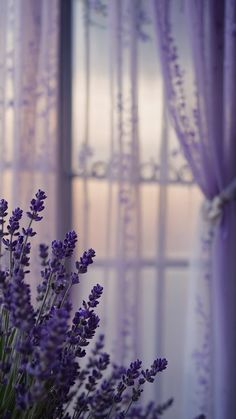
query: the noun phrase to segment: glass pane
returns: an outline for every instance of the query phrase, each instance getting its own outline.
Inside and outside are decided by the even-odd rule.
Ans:
[[[80,240],[80,247],[83,251],[85,247],[93,247],[96,251],[97,259],[104,259],[107,255],[107,249],[106,236],[108,215],[109,217],[113,216],[112,205],[108,200],[108,188],[109,186],[107,181],[93,180],[87,180],[87,182],[80,178],[75,178],[73,181],[73,191],[72,195],[73,199],[73,226],[79,234]],[[114,254],[114,242],[110,249],[110,254]],[[112,223],[111,229],[114,229],[114,223]],[[111,235],[114,239],[115,234]]]
[[[202,200],[202,195],[197,186],[187,186],[175,185],[168,187],[167,198],[168,201],[166,242],[167,252],[167,257],[178,258],[189,258],[193,249],[193,240],[196,229],[196,224],[199,211]]]
[[[141,195],[142,217],[142,235],[141,239],[142,243],[142,258],[151,258],[155,260],[157,252],[157,246],[158,228],[159,230],[158,221],[158,209],[159,189],[159,185],[151,184],[146,183],[141,186]]]
[[[107,259],[117,257],[117,245],[116,241],[117,229],[118,193],[118,186],[116,182],[110,183],[106,180],[96,180],[88,179],[85,187],[84,180],[77,177],[73,179],[73,191],[72,195],[73,201],[73,226],[79,234],[80,238],[80,245],[82,249],[86,237],[87,245],[96,249],[98,259]],[[145,259],[150,259],[155,260],[157,252],[157,240],[159,227],[158,222],[158,212],[159,186],[152,183],[140,185],[141,213],[141,237],[138,238],[141,242],[141,257]],[[86,207],[86,201],[85,196],[87,196],[88,202],[88,207]],[[85,214],[87,218],[87,225],[85,225]]]
[[[184,367],[186,340],[187,297],[187,290],[189,274],[187,270],[177,269],[169,269],[166,271],[165,282],[164,318],[163,331],[163,352],[168,361],[168,367],[161,377],[162,382],[162,401],[166,400],[170,397],[174,397],[174,402],[173,406],[165,415],[165,419],[182,418],[181,409],[183,399],[184,377]]]

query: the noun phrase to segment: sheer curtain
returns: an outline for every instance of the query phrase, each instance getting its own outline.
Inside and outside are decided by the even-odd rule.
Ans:
[[[172,396],[176,399],[173,408],[166,414],[166,418],[181,417],[183,398],[183,380],[188,272],[190,251],[196,216],[201,194],[196,190],[191,174],[168,121],[163,100],[163,84],[160,66],[155,47],[155,38],[150,2],[134,0],[74,2],[73,126],[73,224],[79,233],[80,249],[93,247],[98,255],[85,279],[81,280],[82,296],[74,296],[76,301],[88,293],[90,287],[96,281],[104,285],[104,295],[101,304],[101,329],[106,331],[107,348],[111,348],[113,359],[127,364],[137,356],[144,360],[144,368],[155,358],[162,355],[168,357],[169,367],[155,386],[151,386],[144,394],[147,399],[163,401]]]
[[[234,391],[236,380],[236,373],[232,366],[235,360],[236,331],[235,327],[236,311],[235,300],[236,288],[235,283],[236,261],[234,254],[236,231],[235,176],[236,138],[235,106],[236,102],[235,88],[236,50],[235,24],[236,12],[236,2],[231,0],[221,1],[191,1],[183,3],[171,1],[153,0],[157,37],[162,63],[162,69],[165,81],[165,89],[170,113],[175,130],[196,181],[207,199],[204,210],[211,236],[208,249],[210,265],[209,271],[210,277],[209,297],[207,306],[211,315],[210,328],[205,346],[208,354],[208,367],[211,374],[205,374],[201,382],[203,390],[198,399],[208,417],[221,418],[234,418],[236,409]],[[185,39],[189,40],[190,49],[193,54],[189,62],[195,80],[192,84],[185,65],[186,60]],[[205,361],[203,356],[198,359],[196,377],[199,373]],[[177,21],[173,17],[176,10],[181,6],[182,10]],[[184,29],[181,35],[176,34],[176,27]],[[185,13],[187,25],[184,26],[183,11]],[[205,328],[207,328],[209,319],[205,318]],[[202,298],[206,297],[207,289],[205,288]],[[208,399],[203,402],[204,392]]]
[[[56,194],[57,190],[58,160],[57,118],[58,104],[58,39],[59,17],[59,0],[37,0],[1,0],[0,23],[0,195],[10,202],[10,209],[17,204],[26,210],[33,195],[40,188],[46,191],[48,198],[45,214],[46,221],[40,225],[40,237],[47,241],[51,240],[56,233]]]

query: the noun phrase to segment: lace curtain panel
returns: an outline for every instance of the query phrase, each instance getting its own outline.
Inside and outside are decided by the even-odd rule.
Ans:
[[[189,263],[197,213],[202,196],[194,184],[192,175],[180,149],[166,114],[163,98],[163,85],[160,63],[156,50],[151,2],[133,0],[115,1],[75,1],[73,16],[74,35],[73,96],[73,164],[72,168],[73,202],[73,224],[79,233],[81,249],[91,247],[96,249],[96,260],[85,278],[81,283],[82,295],[86,295],[95,280],[104,286],[104,295],[101,304],[101,330],[106,332],[107,347],[111,348],[113,359],[126,364],[137,356],[144,360],[144,366],[157,356],[165,355],[169,362],[168,372],[159,379],[156,387],[148,388],[145,394],[145,398],[162,402],[173,396],[175,400],[173,408],[166,414],[166,418],[182,418],[185,366],[186,327],[189,274]],[[83,296],[74,296],[76,302]]]
[[[40,226],[40,239],[50,241],[56,233],[56,206],[58,146],[57,127],[58,95],[58,49],[59,5],[58,0],[21,0],[1,0],[0,21],[0,195],[9,201],[11,209],[15,204],[26,210],[33,195],[39,188],[44,189],[49,197],[45,214],[48,221]]]
[[[177,18],[175,13],[181,3],[173,1],[153,0],[153,9],[155,16],[157,40],[162,61],[162,70],[165,82],[165,90],[170,114],[178,138],[196,181],[207,199],[204,211],[211,235],[208,250],[211,267],[208,291],[208,300],[206,304],[210,318],[206,348],[209,369],[200,381],[205,397],[201,395],[202,407],[209,418],[234,418],[236,409],[234,390],[236,383],[236,370],[231,368],[235,361],[236,331],[235,327],[236,311],[235,301],[236,291],[235,281],[236,263],[235,255],[236,221],[235,183],[236,173],[235,163],[236,153],[236,126],[235,113],[236,97],[235,93],[236,81],[236,38],[235,34],[236,14],[236,2],[232,0],[218,1],[188,1],[182,4],[182,9]],[[206,360],[203,355],[198,360],[195,378],[199,376],[199,370],[206,367]],[[205,329],[209,319],[205,318]],[[186,60],[190,66],[186,68]]]

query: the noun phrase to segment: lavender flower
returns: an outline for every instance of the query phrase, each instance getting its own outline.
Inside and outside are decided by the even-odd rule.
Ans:
[[[0,216],[1,218],[5,218],[7,215],[8,206],[8,202],[4,199],[1,199],[0,202]],[[1,222],[2,224],[2,219]]]
[[[2,199],[0,201],[0,256],[2,256],[1,251],[1,241],[4,236],[8,234],[9,233],[4,233],[4,226],[5,222],[4,218],[7,216],[8,204],[6,200]]]
[[[153,373],[157,374],[157,373],[162,371],[166,369],[167,367],[168,362],[165,358],[161,359],[163,358],[159,358],[155,360],[151,366],[151,368],[153,372]]]
[[[67,260],[72,256],[77,240],[77,234],[73,231],[67,232],[64,241],[52,240],[50,255],[48,245],[40,244],[39,251],[42,269],[41,274],[41,282],[37,288],[37,306],[35,310],[31,302],[30,287],[24,280],[30,263],[31,244],[28,240],[36,235],[31,226],[32,222],[42,220],[41,212],[44,208],[45,193],[39,190],[31,201],[30,210],[27,214],[30,219],[28,227],[22,229],[20,234],[20,221],[22,217],[22,209],[16,208],[12,213],[7,228],[7,233],[2,232],[8,207],[6,200],[0,200],[0,223],[2,227],[0,239],[9,252],[9,267],[0,271],[0,382],[1,386],[0,403],[0,417],[7,418],[13,417],[35,419],[71,419],[69,412],[74,404],[73,418],[84,417],[85,413],[94,418],[144,418],[148,415],[154,419],[168,407],[168,403],[158,407],[152,404],[145,408],[133,408],[131,403],[137,403],[143,390],[143,386],[147,381],[152,382],[157,374],[166,368],[168,362],[164,359],[156,359],[148,370],[141,370],[142,363],[139,359],[131,363],[128,369],[110,363],[110,356],[104,350],[104,335],[100,336],[90,354],[83,369],[79,360],[87,355],[87,349],[100,324],[100,318],[95,312],[103,292],[103,287],[97,283],[92,289],[87,299],[75,313],[71,323],[70,318],[72,307],[70,301],[70,289],[79,282],[80,274],[85,274],[95,255],[94,249],[86,250],[76,263],[76,272],[70,272]],[[8,239],[4,238],[4,234],[11,235]]]
[[[103,287],[98,284],[97,285],[93,287],[89,296],[89,300],[88,305],[90,307],[95,307],[99,304],[98,300],[101,296],[103,291]]]
[[[30,237],[34,237],[36,234],[31,227],[27,227],[29,228],[24,229],[26,228],[22,228],[22,233],[23,231],[24,236]]]
[[[49,279],[51,274],[51,270],[49,268],[45,267],[45,269],[41,271],[41,276],[43,280],[37,287],[37,301],[42,301],[46,292],[48,284]]]
[[[52,272],[56,273],[56,272],[61,270],[61,268],[63,261],[65,257],[65,251],[63,242],[59,240],[53,240],[51,244],[51,258],[49,262],[50,268]]]
[[[66,306],[59,309],[52,309],[49,317],[48,321],[43,323],[40,327],[40,336],[39,347],[40,359],[41,363],[40,366],[42,370],[41,372],[43,375],[47,374],[51,374],[50,370],[53,370],[54,367],[58,366],[58,357],[62,348],[63,342],[68,329],[68,322],[70,315],[70,306]]]
[[[74,285],[79,283],[79,275],[77,273],[73,272],[72,274],[71,272],[71,284],[72,284]]]
[[[66,351],[61,355],[60,362],[60,366],[57,372],[55,391],[57,395],[56,401],[57,407],[62,408],[63,403],[68,403],[68,398],[69,392],[76,382],[79,372],[79,366],[75,356],[72,351]],[[57,403],[59,399],[61,403]]]
[[[42,266],[46,266],[47,265],[47,261],[49,254],[48,252],[49,248],[48,246],[44,244],[40,244],[39,247],[39,257],[40,257],[42,261],[41,264]]]
[[[61,265],[59,270],[55,273],[54,279],[51,286],[54,291],[56,294],[60,294],[67,286],[69,281],[68,278],[68,276],[63,265]]]
[[[9,274],[5,271],[1,271],[0,269],[0,285],[5,284],[6,279],[8,275]]]
[[[110,358],[109,354],[105,353],[102,353],[99,358],[97,362],[97,368],[101,371],[102,371],[106,370],[110,362]]]
[[[33,198],[31,201],[31,205],[30,206],[31,212],[29,211],[28,210],[27,215],[31,220],[38,221],[42,220],[43,217],[38,214],[44,210],[44,200],[47,198],[45,192],[39,189],[35,196],[36,198],[37,199]]]
[[[13,236],[14,235],[19,235],[19,231],[18,233],[19,227],[19,222],[22,217],[23,212],[18,206],[16,209],[12,211],[12,215],[9,220],[9,223],[7,227],[8,232]]]
[[[29,266],[29,259],[30,261],[29,255],[30,253],[31,247],[30,243],[24,243],[24,237],[20,235],[19,235],[18,239],[15,244],[14,249],[14,256],[15,262],[17,262],[19,263],[23,266]]]
[[[71,257],[75,248],[76,244],[77,240],[78,241],[76,232],[75,231],[71,231],[67,233],[65,238],[64,241],[65,257]]]
[[[95,356],[100,353],[100,352],[104,347],[104,341],[105,337],[104,334],[100,334],[98,337],[97,341],[96,341],[94,349],[92,351],[93,355]]]
[[[79,273],[86,273],[87,271],[88,265],[92,264],[93,263],[93,259],[96,255],[94,250],[91,248],[83,253],[82,257],[80,257],[80,261],[77,261],[76,263],[76,267]]]
[[[150,370],[146,369],[146,371],[142,370],[142,378],[140,378],[140,384],[143,384],[145,380],[151,383],[154,382],[154,379],[157,373],[162,371],[165,369],[166,369],[168,363],[166,359],[164,357],[163,359],[159,358],[160,359],[156,359],[152,365]]]
[[[126,373],[123,377],[123,382],[128,386],[133,386],[135,381],[139,376],[140,374],[140,370],[142,363],[140,360],[136,360],[136,361],[131,363],[129,368],[127,369]]]
[[[14,271],[13,276],[13,281],[9,282],[3,292],[4,296],[3,297],[4,305],[10,314],[11,324],[23,332],[29,332],[33,329],[35,321],[35,317],[34,310],[31,303],[30,296],[30,289],[28,284],[24,283],[24,274],[23,269],[19,269]]]
[[[3,238],[2,241],[5,246],[5,249],[9,251],[14,251],[15,249],[16,243],[17,245],[17,240],[11,240]]]
[[[64,246],[62,241],[58,240],[54,240],[52,243],[51,248],[52,246],[52,254],[55,259],[62,260],[65,256],[65,251]]]

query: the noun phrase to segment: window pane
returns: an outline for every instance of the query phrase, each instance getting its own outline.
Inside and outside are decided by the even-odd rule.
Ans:
[[[176,269],[169,269],[166,271],[165,282],[165,295],[164,314],[163,337],[163,352],[168,360],[168,368],[162,376],[162,399],[166,400],[170,397],[174,397],[174,402],[173,406],[165,415],[166,419],[178,418],[182,417],[181,407],[183,395],[184,377],[184,366],[186,342],[186,330],[187,308],[187,290],[189,274],[188,270]]]
[[[196,227],[197,216],[199,211],[202,200],[202,196],[199,190],[196,186],[187,186],[176,185],[168,187],[168,195],[167,226],[166,239],[167,253],[168,257],[177,258],[190,258],[193,247],[193,240]]]

